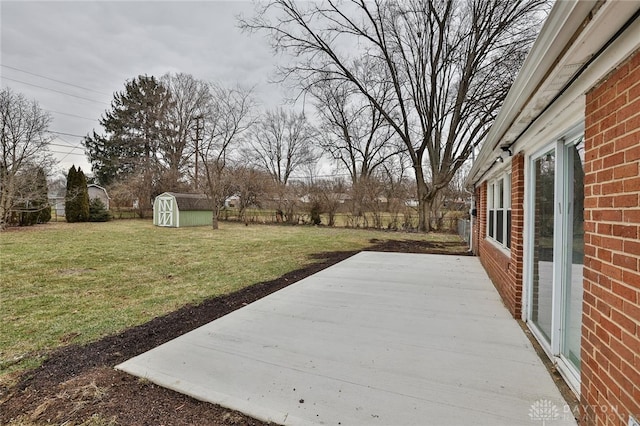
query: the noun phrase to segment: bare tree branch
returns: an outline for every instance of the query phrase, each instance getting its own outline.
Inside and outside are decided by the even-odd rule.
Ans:
[[[213,205],[213,228],[218,229],[218,214],[225,201],[233,193],[232,179],[228,176],[227,169],[228,164],[233,160],[233,155],[240,149],[244,135],[256,121],[252,115],[254,104],[251,91],[238,87],[229,89],[216,84],[210,84],[211,99],[203,115],[204,126],[203,131],[203,138],[196,154],[202,159],[206,182],[206,192]]]
[[[536,14],[547,4],[547,0],[527,0],[516,2],[497,0],[410,0],[399,2],[353,0],[344,2],[300,3],[289,0],[273,0],[265,6],[260,6],[257,15],[240,23],[245,30],[267,32],[275,49],[289,52],[297,59],[280,70],[282,78],[295,80],[304,91],[321,81],[343,82],[366,98],[403,142],[415,172],[420,211],[420,229],[428,230],[430,207],[438,192],[445,188],[474,148],[481,143],[508,91],[518,67],[533,41],[541,17]],[[363,58],[378,74],[377,78],[365,78],[354,58]],[[390,93],[378,90],[380,85],[391,85]]]
[[[280,109],[267,111],[254,127],[250,136],[250,146],[247,152],[248,157],[254,160],[260,168],[268,172],[277,183],[286,185],[293,172],[311,163],[316,162],[318,158],[313,145],[318,134],[302,113],[287,112],[281,108]]]
[[[27,100],[23,95],[14,93],[11,89],[5,88],[0,93],[0,229],[5,228],[12,210],[17,206],[27,203],[40,195],[35,191],[22,192],[24,185],[19,184],[29,177],[24,175],[33,173],[38,166],[46,170],[52,163],[52,158],[48,153],[47,148],[51,138],[47,131],[51,118],[48,114],[41,110],[37,102]]]

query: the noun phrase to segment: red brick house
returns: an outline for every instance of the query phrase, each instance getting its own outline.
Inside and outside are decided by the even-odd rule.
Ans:
[[[474,188],[476,211],[474,222],[473,247],[513,316],[523,320],[579,398],[582,424],[635,425],[640,419],[640,25],[638,1],[557,1],[509,94],[470,173],[467,183]]]

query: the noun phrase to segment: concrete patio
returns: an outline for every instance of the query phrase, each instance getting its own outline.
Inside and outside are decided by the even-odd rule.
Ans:
[[[533,424],[576,425],[575,419],[565,409],[565,402],[526,336],[504,307],[477,258],[433,255],[363,252],[342,262],[122,364],[117,368],[188,395],[238,410],[259,419],[287,425],[321,424],[336,425],[529,425]]]

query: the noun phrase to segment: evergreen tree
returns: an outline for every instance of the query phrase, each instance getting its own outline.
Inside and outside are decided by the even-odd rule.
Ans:
[[[67,222],[84,222],[89,220],[89,203],[88,190],[85,176],[80,168],[76,169],[73,165],[69,170],[67,178],[67,190],[65,200],[65,214]]]
[[[81,168],[78,168],[77,173],[79,198],[79,212],[80,210],[79,221],[84,222],[89,221],[89,197],[88,193],[87,180],[85,175]]]
[[[89,205],[89,222],[105,222],[110,220],[110,215],[103,202],[98,198],[91,198]]]
[[[167,121],[167,115],[171,102],[168,90],[154,77],[145,75],[126,82],[124,91],[115,94],[110,108],[100,120],[100,124],[106,131],[106,135],[100,135],[95,132],[85,138],[83,142],[95,174],[100,184],[105,185],[130,177],[132,174],[140,172],[151,179],[157,170],[158,161],[163,155],[159,155],[160,145],[170,131]]]
[[[77,221],[78,213],[78,206],[76,194],[76,178],[77,172],[74,164],[68,171],[67,180],[65,200],[65,215],[67,222],[73,223]]]

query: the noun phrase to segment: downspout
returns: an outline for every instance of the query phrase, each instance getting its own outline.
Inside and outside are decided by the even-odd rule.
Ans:
[[[469,220],[469,242],[468,240],[469,248],[469,252],[473,253],[473,212],[475,204],[475,192],[470,191],[465,188],[462,189],[467,193],[470,194]]]
[[[470,199],[471,199],[469,211],[469,252],[473,254],[473,212],[475,204],[475,184],[472,188],[472,191],[470,191],[465,188],[462,189],[467,193],[470,194]],[[471,166],[472,168],[476,161],[475,154],[475,146],[471,153]]]

